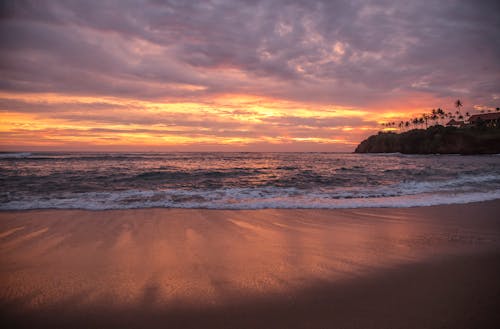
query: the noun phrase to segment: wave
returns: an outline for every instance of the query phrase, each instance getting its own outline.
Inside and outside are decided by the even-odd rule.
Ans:
[[[281,208],[399,207],[481,201],[495,199],[500,192],[500,164],[497,157],[439,157],[426,155],[413,159],[404,159],[405,155],[383,155],[387,158],[373,158],[379,155],[270,154],[242,154],[126,153],[108,153],[19,152],[15,153],[0,153],[6,160],[1,159],[0,174],[0,209],[8,210],[21,209],[57,208],[108,209],[161,207],[176,208],[207,208],[230,209]],[[102,160],[93,163],[84,159]],[[41,158],[54,160],[37,161]]]
[[[3,159],[10,159],[25,158],[29,157],[33,154],[32,153],[26,152],[17,152],[13,153],[0,153],[0,158]]]
[[[485,175],[463,175],[456,178],[438,181],[425,181],[421,182],[417,181],[409,181],[403,182],[398,186],[402,191],[406,191],[406,194],[415,194],[435,191],[438,190],[454,188],[473,188],[477,187],[482,183],[500,183],[500,174],[487,174]]]
[[[412,194],[396,194],[392,191],[356,192],[345,192],[334,195],[327,192],[316,191],[305,193],[301,190],[294,188],[274,188],[231,188],[211,190],[177,190],[143,191],[137,190],[106,192],[85,192],[51,198],[43,197],[31,197],[6,202],[0,205],[0,210],[57,209],[81,209],[96,210],[146,208],[192,208],[215,209],[264,209],[268,208],[285,209],[289,208],[298,209],[321,209],[389,207],[393,208],[467,203],[500,199],[500,190],[484,191],[454,191]]]
[[[30,160],[82,160],[86,161],[97,160],[132,160],[136,159],[139,160],[143,159],[152,160],[160,160],[166,157],[174,157],[178,158],[179,154],[175,153],[102,153],[80,152],[70,152],[66,153],[62,152],[12,152],[8,153],[0,153],[0,158],[27,158]]]
[[[78,154],[74,155],[62,154],[50,154],[16,153],[10,154],[0,154],[0,159],[20,158],[25,159],[32,161],[45,160],[70,161],[78,160],[81,161],[90,161],[113,160],[141,160],[145,159],[152,160],[160,160],[164,158],[160,157],[145,156],[115,155],[82,155]]]

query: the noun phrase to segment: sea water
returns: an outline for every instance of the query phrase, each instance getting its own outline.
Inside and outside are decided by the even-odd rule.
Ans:
[[[55,208],[70,209],[117,209],[157,207],[172,208],[254,209],[267,208],[346,208],[369,207],[404,207],[473,202],[500,199],[500,155],[467,156],[449,155],[355,154],[343,153],[0,153],[0,210],[11,210]]]

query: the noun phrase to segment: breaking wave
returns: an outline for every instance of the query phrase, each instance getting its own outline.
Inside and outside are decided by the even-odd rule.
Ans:
[[[0,210],[45,209],[119,209],[159,207],[168,208],[251,209],[276,208],[319,208],[406,207],[475,202],[500,199],[500,158],[496,156],[442,156],[366,155],[344,154],[229,153],[118,154],[56,154],[2,153],[0,159]]]

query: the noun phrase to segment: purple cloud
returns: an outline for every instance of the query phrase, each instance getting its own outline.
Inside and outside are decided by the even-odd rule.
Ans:
[[[498,106],[500,83],[500,26],[498,1],[350,1],[198,1],[3,1],[0,10],[0,90],[11,92],[55,92],[79,95],[95,95],[151,99],[196,99],[222,93],[244,93],[312,103],[318,102],[368,108],[374,102],[399,98],[403,95],[422,93],[438,98],[466,98],[471,104]]]

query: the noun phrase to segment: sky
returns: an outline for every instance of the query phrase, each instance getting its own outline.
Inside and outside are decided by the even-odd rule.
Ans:
[[[381,129],[381,122],[405,120],[438,107],[454,112],[454,101],[459,98],[464,105],[463,110],[471,112],[500,107],[500,1],[442,0],[395,1],[323,0],[268,1],[232,0],[192,1],[185,0],[47,1],[1,0],[0,5],[0,150],[89,151],[317,151],[350,152],[362,140]]]

